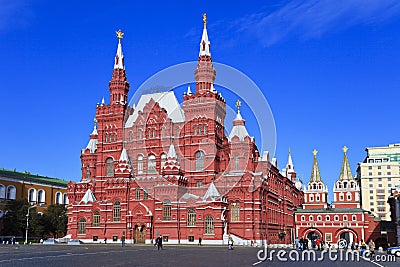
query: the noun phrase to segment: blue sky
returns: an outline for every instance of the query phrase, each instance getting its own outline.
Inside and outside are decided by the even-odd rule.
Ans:
[[[208,17],[208,29],[213,60],[234,67],[249,76],[265,94],[275,119],[277,135],[276,155],[281,169],[286,162],[288,146],[291,150],[296,170],[303,180],[308,181],[312,163],[312,150],[316,147],[322,177],[331,191],[333,182],[338,178],[343,155],[341,148],[345,145],[349,147],[348,155],[354,175],[358,163],[366,157],[365,148],[371,146],[382,146],[400,141],[398,118],[398,100],[400,96],[400,3],[396,0],[365,0],[255,1],[168,1],[50,1],[0,0],[0,70],[2,102],[0,108],[1,167],[78,181],[80,176],[80,149],[86,146],[92,128],[96,105],[104,95],[108,99],[108,85],[111,75],[116,47],[115,30],[121,28],[125,33],[123,44],[126,68],[132,96],[136,88],[152,75],[165,68],[179,63],[196,60],[202,29],[202,13],[206,12]],[[248,131],[257,137],[257,132],[250,123]]]

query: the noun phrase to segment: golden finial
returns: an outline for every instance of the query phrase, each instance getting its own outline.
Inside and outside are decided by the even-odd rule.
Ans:
[[[345,145],[342,149],[344,153],[346,153],[348,149]]]
[[[116,34],[118,39],[122,39],[124,34],[121,30],[117,30],[119,31],[116,31]]]
[[[315,148],[313,151],[313,155],[316,156],[318,152]]]
[[[203,16],[204,28],[206,28],[207,21],[207,17],[205,12],[202,16]]]
[[[238,111],[239,112],[240,112],[241,102],[238,98],[238,100],[236,102],[235,106],[237,107]]]

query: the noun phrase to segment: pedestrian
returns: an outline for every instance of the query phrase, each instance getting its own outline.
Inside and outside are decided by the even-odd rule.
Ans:
[[[201,245],[202,241],[202,238],[200,236],[198,240],[198,245],[201,246],[202,244]]]
[[[300,243],[298,237],[296,237],[295,242],[296,250],[299,250],[300,248]]]
[[[373,240],[371,239],[369,243],[368,244],[371,258],[372,257],[375,255],[374,249],[375,251],[375,244]]]
[[[104,244],[107,244],[107,238],[105,236],[104,240]]]
[[[229,235],[228,240],[228,248],[229,250],[233,250],[233,243],[234,243],[233,239],[231,235]]]
[[[304,250],[304,240],[302,236],[299,241],[300,245],[300,250]]]
[[[359,243],[361,250],[361,256],[364,256],[364,253],[366,249],[366,244],[361,238],[360,245]]]
[[[156,240],[157,249],[160,250],[160,249],[163,250],[162,241],[162,235],[160,235]]]
[[[321,250],[320,244],[321,246],[321,241],[322,240],[318,239],[315,241],[317,248],[317,250]]]
[[[121,247],[124,247],[125,245],[125,235],[124,233],[121,237]]]

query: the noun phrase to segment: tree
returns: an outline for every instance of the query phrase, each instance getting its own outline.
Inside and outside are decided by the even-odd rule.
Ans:
[[[7,210],[4,216],[4,228],[3,235],[24,236],[26,225],[26,215],[28,211],[29,204],[26,199],[18,199],[20,200],[9,201],[7,204]],[[35,207],[29,212],[36,213]]]
[[[49,206],[48,207],[46,211],[43,215],[41,224],[46,227],[44,228],[47,232],[44,234],[49,234],[56,238],[61,237],[65,235],[67,231],[67,219],[66,210],[67,212],[66,206],[59,204],[53,204]]]

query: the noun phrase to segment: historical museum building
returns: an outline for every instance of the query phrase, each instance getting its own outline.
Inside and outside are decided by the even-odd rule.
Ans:
[[[346,152],[347,148],[343,147],[344,155],[340,172],[339,179],[335,182],[333,190],[334,196],[334,200],[332,204],[328,204],[328,189],[322,180],[317,160],[317,151],[313,150],[314,158],[310,180],[304,194],[304,202],[303,207],[295,212],[296,231],[299,238],[320,239],[328,243],[337,244],[340,239],[346,240],[347,244],[358,243],[362,240],[367,241],[373,239],[377,246],[386,247],[388,242],[394,238],[393,233],[388,233],[391,227],[381,221],[380,217],[376,217],[369,211],[362,208],[360,202],[360,188],[351,171]]]
[[[165,242],[182,244],[194,242],[201,238],[205,244],[225,244],[230,234],[238,244],[260,244],[266,240],[270,243],[291,243],[294,238],[294,209],[303,202],[303,192],[295,186],[296,176],[290,158],[284,174],[280,173],[275,159],[271,159],[267,151],[259,153],[254,138],[249,135],[240,110],[240,101],[237,102],[237,114],[229,136],[225,135],[226,101],[213,85],[216,75],[211,56],[205,16],[203,16],[204,24],[197,67],[194,71],[195,83],[195,93],[189,88],[183,96],[183,105],[179,104],[173,91],[142,95],[138,102],[132,107],[128,105],[129,84],[126,75],[121,40],[124,34],[118,30],[118,46],[111,80],[109,84],[110,100],[97,105],[94,128],[87,147],[81,151],[82,177],[80,181],[68,183],[68,234],[85,242],[118,241],[124,234],[128,243],[150,243],[161,234]]]
[[[7,210],[7,204],[11,201],[22,199],[27,199],[31,205],[38,205],[36,210],[43,213],[47,206],[53,204],[68,204],[68,199],[66,194],[67,190],[67,181],[60,179],[31,174],[28,172],[22,172],[0,169],[0,236],[3,228],[2,219]]]

